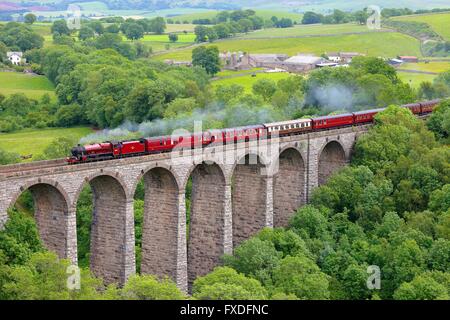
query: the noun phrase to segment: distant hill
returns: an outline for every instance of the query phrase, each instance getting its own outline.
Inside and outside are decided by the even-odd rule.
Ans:
[[[109,9],[119,9],[123,10],[132,9],[157,10],[176,8],[195,8],[225,10],[229,10],[241,8],[269,8],[274,9],[304,12],[309,10],[327,12],[335,8],[348,11],[353,11],[361,9],[369,5],[376,4],[381,7],[398,8],[407,7],[412,9],[446,7],[450,7],[449,0],[398,0],[394,2],[391,0],[290,0],[97,0],[106,4]],[[96,0],[6,0],[1,2],[20,3],[53,5],[61,8],[70,3],[91,2]]]

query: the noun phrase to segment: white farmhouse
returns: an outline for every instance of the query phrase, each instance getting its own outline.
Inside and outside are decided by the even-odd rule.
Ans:
[[[25,63],[25,59],[21,57],[23,57],[23,53],[21,52],[7,52],[7,56],[8,60],[10,60],[12,64],[17,65],[21,65],[19,64]]]

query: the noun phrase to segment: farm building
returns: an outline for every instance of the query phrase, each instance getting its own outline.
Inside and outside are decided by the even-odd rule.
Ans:
[[[249,60],[249,56],[247,53],[239,52],[235,52],[231,53],[229,52],[219,53],[219,57],[223,63],[224,69],[233,70],[242,70],[251,69],[252,67],[250,64]]]
[[[283,62],[289,58],[289,56],[285,54],[249,54],[249,64],[253,67],[277,68],[281,67]]]
[[[332,52],[327,54],[328,58],[329,61],[337,63],[342,63],[346,64],[351,62],[354,57],[359,56],[363,56],[365,55],[357,52]]]
[[[10,62],[15,65],[19,65],[23,63],[25,63],[25,59],[23,57],[23,53],[21,52],[7,52],[7,57]]]
[[[282,64],[283,69],[284,69],[290,72],[305,72],[313,69],[316,68],[316,65],[326,62],[324,58],[311,55],[297,55],[285,60]]]

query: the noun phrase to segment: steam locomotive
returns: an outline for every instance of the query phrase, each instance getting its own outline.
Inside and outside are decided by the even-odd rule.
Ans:
[[[69,164],[73,164],[153,154],[171,152],[174,148],[181,149],[204,147],[213,143],[218,144],[227,144],[252,141],[263,139],[269,139],[274,136],[279,137],[294,135],[317,131],[334,129],[349,126],[354,126],[372,123],[376,114],[384,110],[384,108],[375,109],[337,115],[319,117],[315,118],[299,119],[287,121],[216,130],[210,130],[197,134],[191,134],[177,137],[165,136],[142,138],[138,140],[116,141],[110,141],[82,146],[78,146],[71,149],[71,156],[66,159]],[[423,102],[404,105],[402,107],[410,109],[413,114],[420,115],[431,113],[440,100],[433,100]]]

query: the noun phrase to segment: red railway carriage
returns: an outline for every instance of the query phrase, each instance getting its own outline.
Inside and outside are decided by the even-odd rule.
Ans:
[[[174,142],[170,136],[160,136],[158,137],[145,138],[144,140],[146,145],[146,152],[149,153],[155,153],[166,152],[170,151],[174,148],[177,143],[180,143],[184,140],[182,139],[176,143]]]
[[[421,112],[421,104],[419,103],[412,103],[410,104],[402,105],[402,107],[410,109],[413,114],[420,114]]]
[[[384,110],[383,108],[379,108],[379,109],[366,110],[353,113],[354,118],[354,122],[355,124],[359,124],[370,123],[374,121],[374,116],[378,113]]]
[[[313,126],[313,130],[316,130],[325,129],[343,126],[348,126],[353,124],[353,114],[349,113],[345,113],[347,114],[343,114],[331,116],[327,116],[315,118],[312,119]]]
[[[141,139],[137,141],[124,141],[117,144],[118,149],[117,151],[120,151],[120,155],[125,156],[130,156],[140,154],[145,154],[146,152],[146,141],[143,139]],[[115,153],[115,157],[116,155],[116,148],[114,148]]]
[[[423,114],[427,113],[431,113],[436,106],[440,103],[440,100],[438,99],[436,99],[434,100],[422,102],[420,103],[421,107],[421,113]]]
[[[228,144],[241,142],[246,141],[252,141],[257,140],[261,137],[264,137],[266,134],[264,125],[255,125],[253,126],[247,126],[235,128],[227,129],[223,129],[222,134],[222,142]]]

